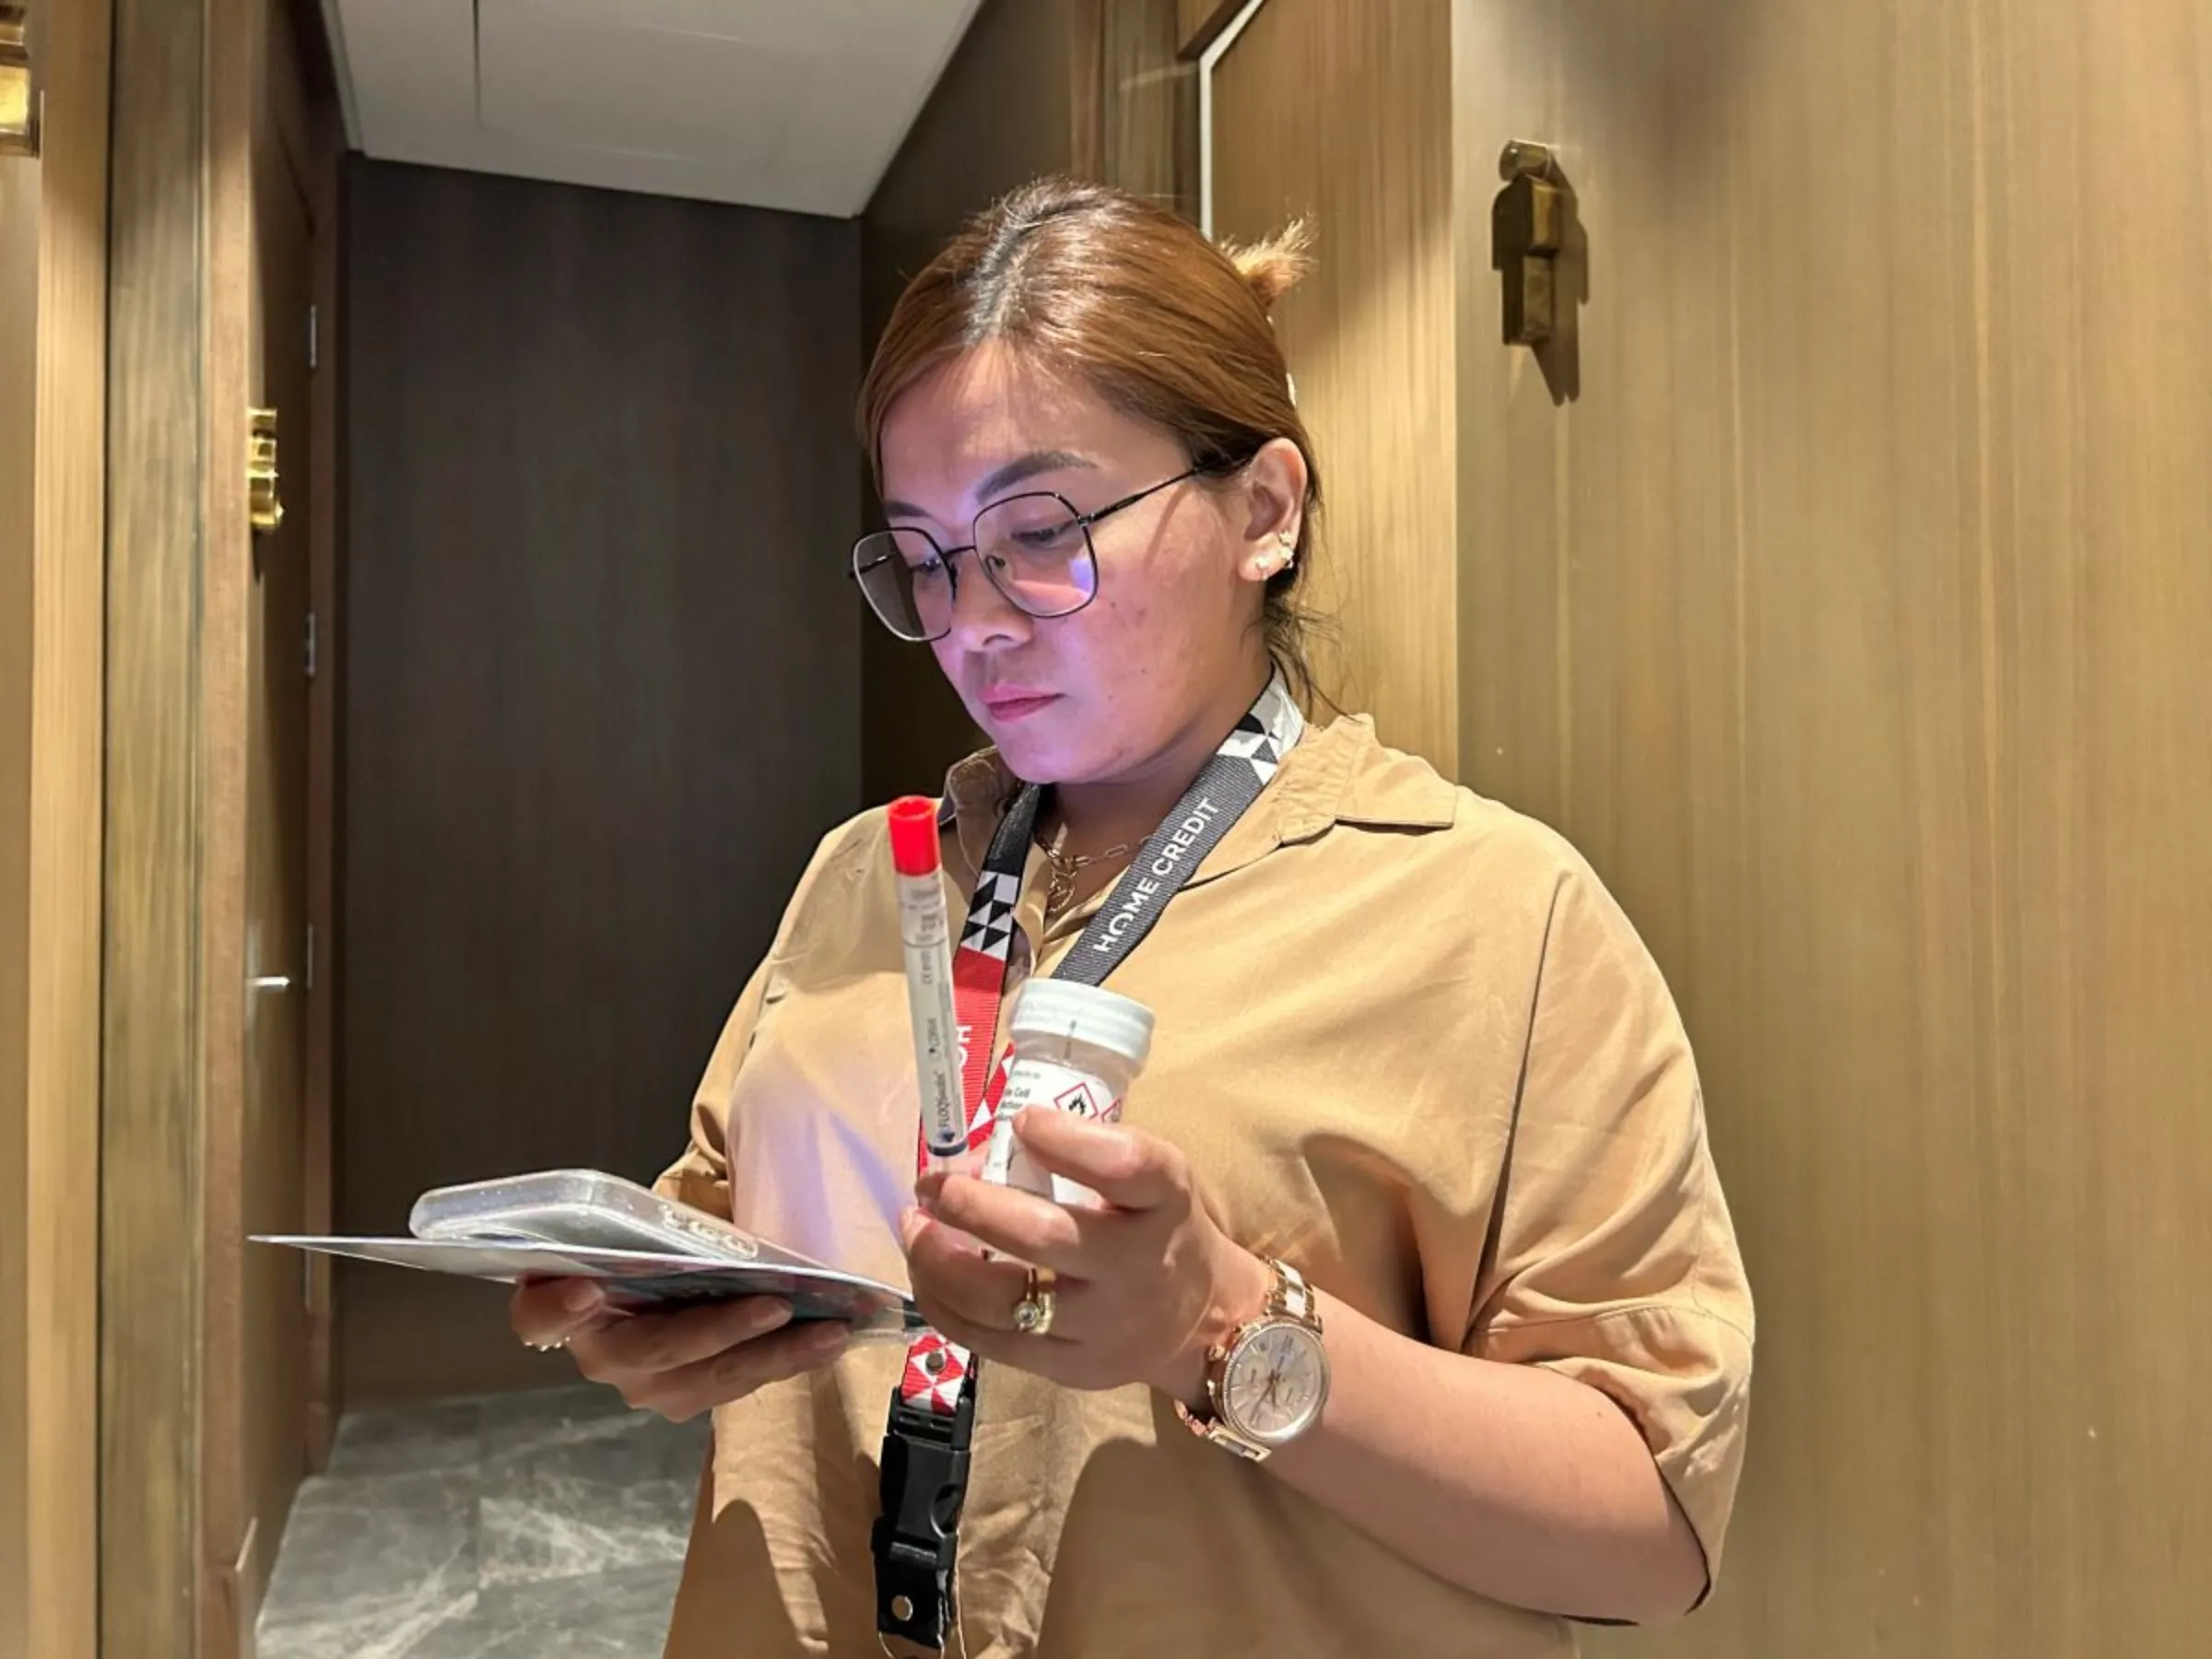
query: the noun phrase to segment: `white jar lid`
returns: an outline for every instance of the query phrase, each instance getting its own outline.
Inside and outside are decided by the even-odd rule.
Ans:
[[[1144,1005],[1107,990],[1077,982],[1039,977],[1026,982],[1017,997],[1009,1023],[1010,1033],[1018,1039],[1025,1035],[1056,1037],[1090,1043],[1124,1056],[1140,1066],[1147,1056],[1154,1026],[1153,1012]]]

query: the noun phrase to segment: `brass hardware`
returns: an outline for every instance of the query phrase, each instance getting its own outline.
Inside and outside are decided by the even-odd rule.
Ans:
[[[281,524],[285,512],[278,493],[277,442],[276,433],[277,413],[275,409],[256,407],[250,410],[247,477],[251,519],[254,531],[272,532]]]
[[[1492,203],[1493,268],[1502,274],[1503,338],[1507,345],[1539,345],[1552,338],[1557,324],[1558,256],[1565,245],[1571,200],[1560,182],[1556,156],[1548,146],[1515,139],[1505,147],[1499,168],[1505,185]]]
[[[31,70],[25,6],[16,4],[0,4],[0,155],[36,157],[39,151],[38,100]]]
[[[1557,182],[1559,174],[1556,152],[1548,146],[1532,141],[1515,139],[1508,141],[1501,154],[1500,165],[1500,178],[1508,182],[1519,176],[1531,176],[1547,182]]]

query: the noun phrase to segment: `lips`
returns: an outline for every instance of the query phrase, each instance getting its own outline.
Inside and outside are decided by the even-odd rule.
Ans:
[[[982,694],[981,702],[993,721],[1001,722],[1018,721],[1039,712],[1059,700],[1059,695],[1025,687],[1006,686],[988,688]]]

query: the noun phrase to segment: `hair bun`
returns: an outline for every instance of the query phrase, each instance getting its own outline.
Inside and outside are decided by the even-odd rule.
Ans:
[[[1309,223],[1301,218],[1292,221],[1272,236],[1250,244],[1224,243],[1221,249],[1254,294],[1264,311],[1271,312],[1282,296],[1290,290],[1310,268],[1312,234]]]

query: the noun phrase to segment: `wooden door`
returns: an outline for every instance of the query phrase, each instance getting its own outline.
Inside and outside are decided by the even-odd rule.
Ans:
[[[319,327],[313,313],[316,150],[299,54],[286,6],[256,2],[240,8],[244,30],[230,84],[242,146],[214,150],[215,249],[209,298],[215,339],[237,356],[241,449],[250,408],[274,416],[274,478],[246,500],[251,512],[213,519],[210,538],[241,573],[237,630],[223,639],[237,653],[238,705],[212,741],[231,743],[241,842],[237,904],[210,912],[206,925],[236,925],[243,979],[236,1095],[209,1098],[201,1513],[208,1637],[224,1653],[250,1633],[310,1447],[309,1269],[297,1253],[244,1242],[251,1234],[306,1230],[307,1009],[316,990],[309,929],[309,661],[313,437],[310,354]]]
[[[1617,889],[1672,980],[1702,1058],[1712,1138],[1759,1299],[1758,1363],[1746,1480],[1717,1598],[1689,1624],[1659,1635],[1591,1634],[1591,1653],[1727,1659],[2066,1659],[2196,1654],[2212,1643],[2212,1422],[2203,1406],[2212,1341],[2203,1275],[2212,1239],[2212,58],[2201,0],[2002,0],[1559,5],[1555,0],[1458,0],[1458,150],[1481,164],[1514,137],[1559,144],[1589,245],[1578,401],[1558,406],[1529,356],[1499,346],[1496,278],[1471,261],[1463,291],[1461,742],[1469,782],[1562,826]],[[1496,175],[1467,167],[1459,216],[1482,227]]]
[[[303,1230],[306,1006],[315,989],[308,912],[309,615],[312,470],[310,350],[319,323],[313,316],[312,147],[299,67],[289,38],[273,18],[256,89],[253,135],[253,349],[259,364],[255,405],[275,411],[280,522],[253,533],[247,638],[246,1012],[241,1210],[246,1233]],[[254,1608],[307,1455],[307,1265],[292,1253],[252,1246],[242,1256],[241,1444],[253,1571],[241,1606]]]
[[[1321,546],[1307,595],[1335,628],[1316,655],[1322,688],[1349,710],[1372,713],[1383,742],[1422,755],[1450,777],[1458,766],[1455,624],[1455,531],[1450,6],[1447,0],[1265,0],[1209,65],[1213,233],[1232,241],[1255,240],[1305,217],[1317,233],[1313,273],[1279,305],[1276,319],[1323,478]]]
[[[304,362],[315,224],[303,205],[300,44],[321,27],[306,0],[114,0],[106,307],[107,511],[102,814],[93,821],[104,897],[97,1158],[73,1172],[72,1201],[84,1203],[87,1168],[98,1167],[100,1630],[104,1650],[158,1659],[251,1653],[253,1618],[305,1455],[302,1399],[309,1372],[300,1262],[245,1239],[306,1220],[302,1154],[308,723],[301,646],[312,525],[304,477],[313,447]],[[248,411],[277,408],[277,490],[285,519],[263,534],[252,525]]]

